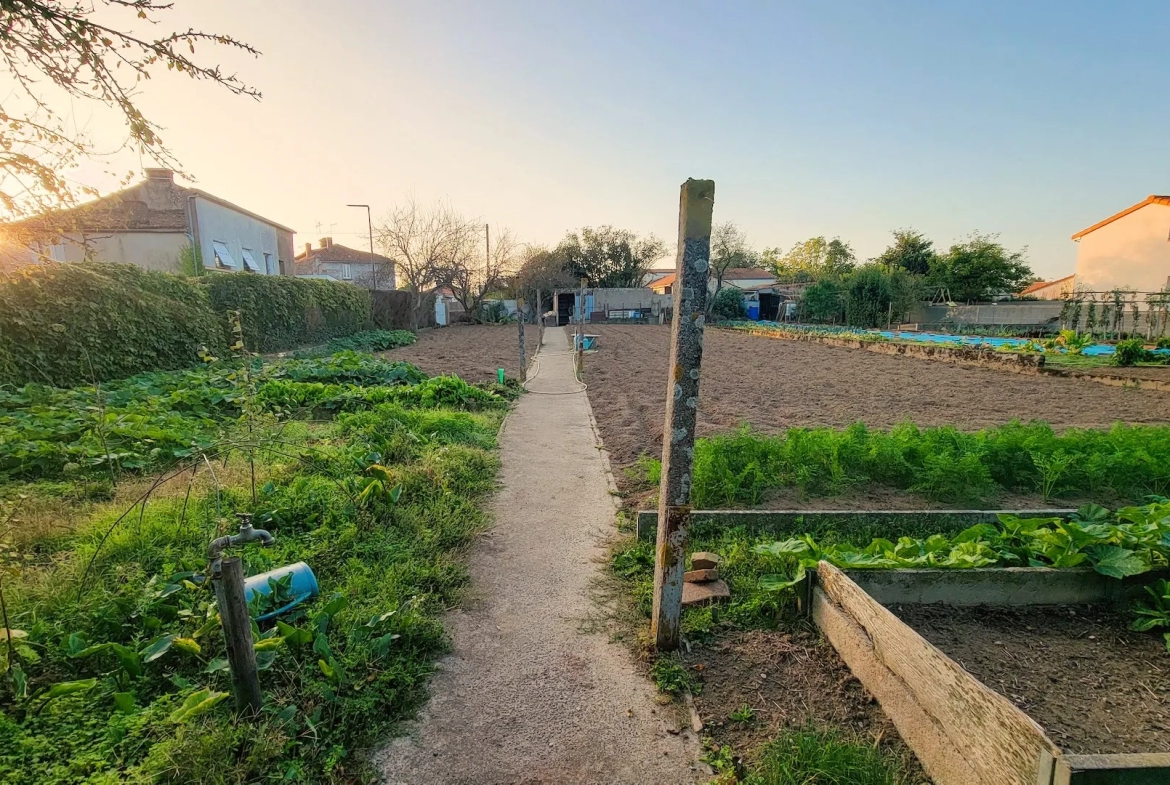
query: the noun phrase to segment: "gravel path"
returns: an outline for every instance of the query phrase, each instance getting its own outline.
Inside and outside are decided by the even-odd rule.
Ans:
[[[431,684],[432,699],[409,736],[393,740],[377,760],[389,784],[580,783],[695,784],[702,776],[696,766],[698,743],[688,730],[681,731],[674,707],[656,705],[653,690],[623,646],[609,643],[598,609],[588,596],[605,554],[604,543],[614,530],[615,499],[585,394],[538,395],[577,388],[563,330],[547,330],[530,393],[522,397],[506,423],[501,442],[503,487],[493,502],[494,528],[476,547],[469,560],[473,595],[448,619],[454,647]]]

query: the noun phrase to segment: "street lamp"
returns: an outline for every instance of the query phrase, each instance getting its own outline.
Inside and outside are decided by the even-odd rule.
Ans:
[[[373,276],[372,285],[373,290],[377,292],[377,264],[374,258],[374,252],[372,230],[372,217],[369,204],[348,204],[347,207],[356,208],[365,208],[367,212],[372,275]]]

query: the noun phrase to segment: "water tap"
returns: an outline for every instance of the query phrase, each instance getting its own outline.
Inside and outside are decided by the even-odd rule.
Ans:
[[[275,542],[275,538],[265,529],[254,529],[252,523],[252,513],[240,513],[236,515],[240,521],[239,530],[237,534],[220,537],[215,539],[209,544],[208,553],[211,565],[211,571],[213,575],[218,574],[223,552],[226,548],[258,541],[263,546],[270,546]]]

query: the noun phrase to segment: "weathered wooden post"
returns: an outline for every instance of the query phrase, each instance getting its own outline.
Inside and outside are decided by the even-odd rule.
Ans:
[[[575,352],[576,373],[579,380],[583,375],[583,348],[585,308],[585,290],[587,283],[587,278],[581,278],[578,296],[578,314]]]
[[[523,298],[517,298],[517,311],[519,362],[519,371],[518,378],[522,384],[526,380],[526,355],[525,332],[523,308],[524,304]]]
[[[226,557],[220,562],[217,573],[213,573],[213,582],[221,618],[237,711],[253,716],[259,715],[262,704],[262,696],[252,638],[252,627],[245,594],[245,581],[242,563],[238,557]]]
[[[544,325],[543,307],[542,290],[538,288],[536,291],[535,322],[538,327],[537,336],[538,334],[538,352],[543,343]]]
[[[670,360],[660,482],[651,634],[659,651],[670,651],[678,647],[682,592],[689,518],[693,460],[708,283],[714,190],[714,181],[689,179],[681,186],[679,233],[673,301]]]

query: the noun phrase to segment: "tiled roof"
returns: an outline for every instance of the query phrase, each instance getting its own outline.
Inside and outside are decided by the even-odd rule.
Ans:
[[[325,263],[336,262],[341,263],[382,264],[393,264],[394,260],[384,256],[354,249],[338,244],[332,244],[327,247],[311,249],[307,252],[303,252],[295,257],[297,272],[301,273],[301,266],[307,268],[319,263]]]
[[[166,176],[149,177],[142,182],[123,190],[69,209],[59,210],[10,224],[10,228],[32,232],[49,232],[62,233],[75,232],[96,233],[135,232],[188,232],[188,197],[197,196],[253,218],[276,228],[289,232],[293,230],[199,189],[181,186],[174,183],[171,174],[167,171]]]
[[[1162,195],[1150,195],[1146,199],[1107,218],[1071,236],[1071,239],[1078,240],[1082,237],[1145,206],[1152,204],[1157,204],[1166,206],[1170,206],[1170,196]]]
[[[670,274],[651,282],[649,286],[654,289],[661,288],[672,285],[675,281],[677,277],[677,273],[670,273]]]
[[[1041,281],[1031,284],[1018,294],[1025,295],[1053,286],[1057,285],[1074,278],[1075,274],[1051,281]]]
[[[775,277],[773,273],[765,268],[731,268],[725,271],[722,280],[768,279],[774,279]]]

